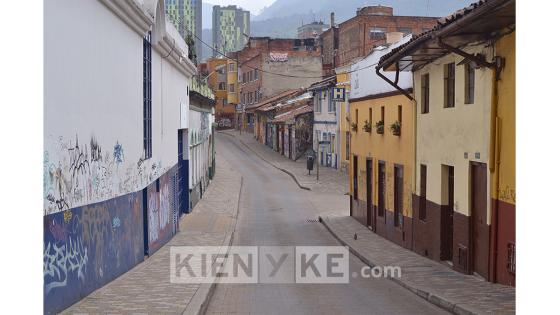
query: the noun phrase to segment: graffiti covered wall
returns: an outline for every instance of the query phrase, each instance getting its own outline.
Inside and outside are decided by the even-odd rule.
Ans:
[[[147,192],[147,221],[148,243],[148,254],[152,254],[168,242],[177,231],[178,213],[178,199],[176,186],[177,176],[177,167],[173,167],[172,169],[146,188]]]
[[[295,150],[294,155],[295,159],[300,158],[307,150],[312,148],[313,142],[313,112],[308,113],[304,114],[298,116],[295,121],[294,133],[295,135]]]
[[[44,202],[44,214],[46,215],[91,203],[106,200],[142,189],[149,183],[155,180],[162,172],[161,162],[147,161],[141,157],[128,155],[125,146],[117,140],[107,148],[102,147],[94,136],[84,140],[77,137],[73,139],[47,137],[45,141],[45,147],[52,150],[44,152],[43,180]]]
[[[63,211],[44,216],[43,264],[44,284],[44,312],[48,314],[57,312],[67,307],[125,272],[143,260],[144,256],[142,192],[136,192],[106,201]]]

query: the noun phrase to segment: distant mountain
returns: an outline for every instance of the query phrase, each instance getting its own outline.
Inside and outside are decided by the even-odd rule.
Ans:
[[[307,0],[303,1],[299,0],[277,0],[271,5],[263,9],[259,15],[251,17],[251,36],[258,36],[283,37],[295,37],[297,34],[297,27],[315,21],[323,21],[327,26],[330,22],[330,13],[335,11],[335,22],[340,23],[356,15],[357,8],[366,6],[379,5],[384,5],[393,7],[394,11],[394,15],[411,16],[434,16],[439,17],[448,15],[457,10],[467,6],[475,0],[377,0],[373,1],[355,0]]]

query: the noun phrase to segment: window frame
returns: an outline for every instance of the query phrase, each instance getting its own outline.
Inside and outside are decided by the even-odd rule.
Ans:
[[[444,100],[443,102],[444,108],[455,108],[455,96],[456,68],[455,64],[456,63],[453,62],[444,64]]]
[[[475,86],[476,82],[475,73],[476,68],[472,62],[468,62],[464,64],[465,78],[465,104],[474,104],[475,98]],[[472,78],[472,83],[471,81]]]
[[[152,157],[152,85],[152,60],[151,32],[149,31],[143,39],[143,142],[144,158],[148,159]]]
[[[430,77],[429,73],[426,73],[421,75],[421,114],[425,114],[429,113],[430,105]]]

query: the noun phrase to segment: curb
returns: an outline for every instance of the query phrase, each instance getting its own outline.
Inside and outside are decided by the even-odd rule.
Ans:
[[[211,299],[214,293],[217,286],[217,282],[202,284],[197,290],[194,296],[190,300],[182,314],[187,315],[198,315],[205,314],[209,305]],[[243,178],[241,176],[240,187],[238,194],[238,198],[237,209],[235,215],[235,221],[230,228],[230,231],[226,235],[223,242],[222,241],[222,246],[230,247],[232,245],[234,238],[234,233],[236,229],[240,206],[241,194],[242,189],[243,185]]]
[[[436,294],[425,291],[414,287],[409,284],[402,281],[400,279],[389,276],[388,278],[403,287],[429,302],[449,312],[459,315],[471,315],[480,314],[467,308],[466,306],[458,304]],[[364,263],[371,268],[377,265],[364,256],[350,244],[340,238],[330,227],[320,215],[319,220],[333,236],[338,242],[349,249],[349,252],[356,256]],[[328,221],[328,217],[326,217],[326,221]]]
[[[240,143],[241,143],[250,150],[261,159],[270,165],[279,170],[289,175],[294,181],[298,186],[301,189],[311,191],[311,188],[301,185],[297,178],[294,174],[287,170],[283,168],[277,166],[273,163],[269,161],[260,154],[250,147],[250,146],[240,139],[238,139]]]

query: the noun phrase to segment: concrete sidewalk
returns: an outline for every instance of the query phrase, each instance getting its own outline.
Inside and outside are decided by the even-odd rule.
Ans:
[[[515,314],[515,288],[497,284],[490,283],[474,276],[459,273],[448,267],[403,248],[377,235],[350,216],[334,216],[328,217],[322,216],[320,220],[335,237],[344,245],[348,246],[350,251],[371,267],[376,266],[400,266],[403,275],[399,278],[395,277],[391,279],[423,298],[455,314]],[[357,240],[353,239],[356,233]]]
[[[231,242],[237,218],[239,197],[242,184],[242,177],[238,172],[231,168],[227,161],[221,159],[218,151],[216,175],[203,197],[190,214],[184,216],[180,222],[180,232],[167,244],[147,259],[128,272],[101,288],[95,291],[63,312],[63,314],[128,314],[132,313],[169,314],[194,314],[203,313],[204,309],[215,284],[170,284],[170,246],[228,246]]]
[[[290,175],[302,189],[312,190],[310,191],[343,195],[349,192],[348,174],[329,167],[324,167],[320,166],[319,173],[319,181],[316,180],[316,165],[314,165],[314,169],[309,176],[306,164],[305,156],[296,161],[291,160],[256,140],[251,133],[239,133],[239,131],[229,130],[225,131],[220,131],[220,133],[226,134],[239,140],[245,146],[262,159],[276,168]]]

